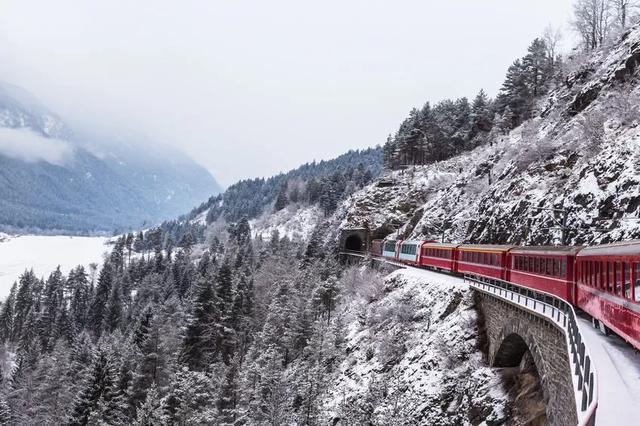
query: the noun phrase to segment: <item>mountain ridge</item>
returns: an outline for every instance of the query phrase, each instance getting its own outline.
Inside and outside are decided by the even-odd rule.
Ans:
[[[104,156],[100,156],[79,142],[72,129],[59,117],[44,106],[32,95],[17,86],[0,83],[0,193],[0,231],[24,233],[105,234],[151,225],[183,213],[185,205],[193,205],[220,191],[220,186],[206,169],[179,153],[156,149],[152,158],[142,160],[142,152],[133,148],[107,147]]]

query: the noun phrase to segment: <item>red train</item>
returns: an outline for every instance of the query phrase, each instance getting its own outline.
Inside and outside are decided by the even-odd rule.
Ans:
[[[466,274],[507,281],[517,285],[553,294],[567,301],[590,315],[601,329],[614,331],[640,351],[640,240],[592,247],[554,246],[529,247],[502,245],[464,245],[439,243],[426,241],[385,239],[372,241],[370,254],[417,266],[457,274]]]

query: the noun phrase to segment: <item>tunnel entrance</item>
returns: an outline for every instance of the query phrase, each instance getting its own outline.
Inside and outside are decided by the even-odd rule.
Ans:
[[[355,234],[354,234],[352,235],[351,235],[346,238],[344,248],[349,251],[363,251],[364,249],[364,244],[362,239],[359,235]]]
[[[512,333],[504,339],[494,359],[493,366],[500,368],[504,386],[510,397],[514,419],[519,419],[525,424],[533,426],[541,426],[549,424],[546,412],[546,404],[540,376],[534,359],[527,344],[519,334]]]

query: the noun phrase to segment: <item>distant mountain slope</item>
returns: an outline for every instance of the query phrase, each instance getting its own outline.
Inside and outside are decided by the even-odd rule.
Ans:
[[[157,150],[151,155],[130,148],[98,153],[85,148],[78,143],[72,130],[62,120],[22,89],[2,83],[0,87],[0,230],[16,232],[61,233],[105,233],[152,224],[184,213],[185,206],[194,205],[220,191],[219,185],[205,169],[182,155]]]
[[[207,227],[217,222],[230,223],[245,218],[250,219],[254,232],[265,236],[277,231],[290,237],[296,235],[304,239],[308,238],[313,230],[320,221],[333,213],[341,201],[379,176],[382,171],[382,147],[376,147],[363,150],[353,150],[330,160],[308,163],[290,171],[266,179],[262,178],[243,180],[229,187],[225,192],[213,197],[193,210],[188,214],[162,224],[160,229],[171,236],[174,242],[179,243],[184,235],[189,233],[197,239],[202,240]]]

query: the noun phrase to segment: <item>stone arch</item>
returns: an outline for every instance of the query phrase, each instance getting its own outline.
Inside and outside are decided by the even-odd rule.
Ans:
[[[363,251],[364,249],[364,243],[361,237],[356,233],[350,235],[346,238],[344,246],[345,250],[354,251]]]
[[[503,339],[494,357],[493,364],[494,367],[515,367],[519,365],[527,351],[529,351],[529,347],[523,338],[518,333],[511,333]]]
[[[531,355],[543,383],[547,375],[545,362],[535,338],[529,331],[527,326],[527,322],[519,319],[508,321],[504,326],[495,342],[491,357],[491,365],[494,367],[514,367],[518,365],[528,351]],[[545,389],[545,396],[549,395]]]
[[[502,330],[495,344],[491,362],[492,367],[504,369],[505,380],[510,380],[512,386],[522,386],[514,390],[518,396],[515,401],[516,411],[528,418],[533,415],[536,419],[533,424],[557,424],[555,413],[551,412],[548,402],[551,394],[550,390],[551,385],[547,379],[547,366],[534,336],[527,329],[526,325],[520,319],[508,323]],[[531,391],[530,396],[525,398],[526,403],[517,403],[520,396],[526,391]],[[543,409],[542,414],[538,409]],[[535,384],[531,388],[531,382]],[[533,396],[533,400],[527,399]]]
[[[477,292],[477,303],[482,317],[488,345],[486,346],[489,365],[502,369],[503,374],[509,375],[516,369],[522,370],[521,366],[511,368],[505,366],[512,365],[520,358],[522,363],[537,373],[541,400],[545,405],[547,423],[551,425],[574,425],[578,423],[575,399],[568,396],[574,394],[573,373],[564,330],[545,318],[525,310],[516,304],[483,292]],[[523,354],[523,341],[527,349]]]

